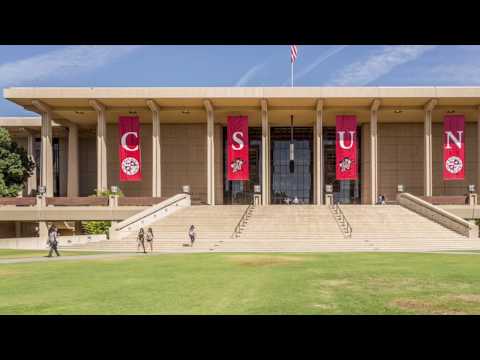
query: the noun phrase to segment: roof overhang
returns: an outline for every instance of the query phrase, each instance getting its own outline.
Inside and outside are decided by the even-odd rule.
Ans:
[[[261,109],[261,101],[266,100],[272,121],[278,113],[278,118],[283,118],[283,113],[296,112],[300,118],[303,112],[306,119],[311,112],[316,111],[318,100],[322,99],[323,109],[326,114],[337,112],[369,112],[373,101],[377,100],[381,102],[379,113],[396,109],[423,112],[425,106],[433,99],[437,100],[434,112],[446,111],[454,108],[458,111],[472,112],[477,111],[480,104],[480,87],[119,87],[14,87],[4,89],[4,97],[30,111],[39,112],[32,102],[39,101],[52,109],[54,119],[63,119],[80,124],[92,124],[96,121],[95,108],[91,106],[91,100],[97,100],[110,114],[110,122],[119,114],[138,114],[142,119],[152,113],[148,101],[154,101],[162,113],[162,120],[168,122],[203,121],[205,112],[205,99],[209,101],[218,119],[235,112],[251,114],[252,119],[257,119],[257,114]],[[181,114],[186,107],[194,115],[189,117]]]

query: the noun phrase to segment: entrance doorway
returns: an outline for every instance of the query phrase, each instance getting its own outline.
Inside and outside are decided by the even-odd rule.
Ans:
[[[325,127],[323,130],[324,158],[324,185],[333,184],[333,199],[334,203],[347,204],[361,204],[361,197],[360,168],[361,162],[358,160],[358,172],[359,176],[358,180],[344,180],[340,181],[336,180],[336,135],[334,127]],[[361,159],[361,132],[359,128],[357,128],[357,159]]]
[[[224,145],[223,143],[224,155],[224,172],[223,176],[224,180],[224,204],[251,204],[253,200],[254,190],[254,185],[260,185],[262,180],[262,155],[261,132],[261,128],[251,127],[248,132],[249,140],[249,181],[229,181],[227,178],[228,157],[227,136],[227,129],[225,126],[223,133]]]
[[[294,168],[290,170],[290,127],[271,127],[271,142],[271,204],[284,204],[288,201],[297,198],[300,204],[311,204],[313,201],[313,127],[294,127],[293,132],[294,154]]]

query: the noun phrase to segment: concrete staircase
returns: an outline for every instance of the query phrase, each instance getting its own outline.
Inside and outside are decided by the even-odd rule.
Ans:
[[[423,251],[480,249],[480,239],[469,239],[399,205],[340,205],[342,210],[353,229],[352,238],[364,247],[376,251]]]
[[[178,211],[165,218],[158,221],[151,225],[154,235],[154,251],[178,251],[199,252],[210,251],[215,248],[217,244],[231,237],[232,233],[234,229],[247,207],[246,205],[216,206],[199,205],[189,207]],[[101,251],[112,251],[133,252],[137,251],[137,231],[132,231],[124,238],[120,240],[108,240],[101,242],[75,246],[62,247],[63,249]],[[188,229],[193,223],[197,230],[197,238],[194,247],[184,246],[191,243],[188,237]]]
[[[307,205],[270,205],[268,206],[258,206],[253,209],[252,213],[239,237],[235,239],[230,239],[221,244],[217,251],[222,252],[235,252],[292,251],[296,252],[311,251],[321,251],[327,246],[341,248],[346,246],[344,236],[327,206]]]
[[[233,205],[215,206],[198,205],[180,210],[156,222],[151,226],[154,232],[154,251],[165,252],[284,252],[401,251],[480,250],[480,239],[468,239],[399,205],[340,205],[341,209],[353,229],[351,237],[345,237],[328,206],[306,205],[281,205],[259,206],[251,208],[251,212],[237,237],[232,237],[233,232],[248,206]],[[62,247],[62,249],[78,250],[135,252],[137,231],[129,233],[123,240],[109,240],[83,245]],[[194,247],[184,246],[190,243],[186,232],[192,223],[197,227],[197,240]]]

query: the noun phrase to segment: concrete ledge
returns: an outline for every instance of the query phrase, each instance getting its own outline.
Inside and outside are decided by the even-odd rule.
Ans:
[[[34,250],[45,250],[49,249],[45,238],[37,237],[28,237],[24,238],[10,238],[0,239],[0,249],[11,249]],[[76,245],[80,245],[89,243],[93,242],[97,242],[106,240],[106,235],[78,235],[74,236],[59,236],[58,239],[59,246],[66,247]]]
[[[115,208],[102,206],[92,206],[44,207],[6,207],[0,207],[0,221],[74,221],[103,220],[122,221],[148,208],[144,206],[128,206]]]
[[[469,238],[478,238],[478,226],[467,221],[441,208],[431,204],[419,198],[408,193],[400,193],[397,198],[400,204],[406,208],[412,211],[444,226],[449,229]]]

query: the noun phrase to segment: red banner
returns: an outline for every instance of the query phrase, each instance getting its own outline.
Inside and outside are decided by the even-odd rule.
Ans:
[[[227,129],[228,153],[228,180],[240,180],[242,181],[249,180],[249,151],[248,128],[248,116],[229,116],[228,119]]]
[[[119,146],[120,174],[120,181],[138,181],[142,180],[141,163],[140,140],[140,129],[139,118],[135,116],[132,117],[128,116],[119,116],[119,137],[120,141]]]
[[[464,180],[465,157],[464,128],[464,115],[450,115],[444,117],[443,148],[443,180]]]
[[[357,151],[357,123],[356,116],[336,116],[336,180],[357,180],[358,176]]]

